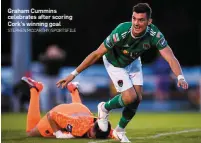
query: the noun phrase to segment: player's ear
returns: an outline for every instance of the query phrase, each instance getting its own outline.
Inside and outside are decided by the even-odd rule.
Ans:
[[[154,20],[151,18],[149,18],[148,23],[149,26],[152,22]]]

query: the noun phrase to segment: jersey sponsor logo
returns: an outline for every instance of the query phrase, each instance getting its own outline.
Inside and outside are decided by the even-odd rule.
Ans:
[[[147,50],[148,49],[151,47],[150,44],[146,43],[143,44],[143,49]]]
[[[165,47],[167,44],[167,42],[164,37],[160,39],[159,42],[160,46]]]
[[[128,55],[130,53],[126,50],[124,50],[122,51],[124,55]]]
[[[123,85],[123,80],[118,80],[118,82],[117,82],[120,87],[124,86]]]
[[[119,33],[115,33],[114,35],[113,33],[113,40],[115,44],[117,42],[120,41],[118,34]]]

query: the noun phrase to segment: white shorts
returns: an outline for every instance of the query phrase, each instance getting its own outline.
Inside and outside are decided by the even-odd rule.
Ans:
[[[115,67],[110,63],[108,61],[106,57],[104,55],[103,57],[103,61],[106,69],[117,91],[118,92],[122,92],[130,88],[134,85],[143,85],[143,81],[142,68],[141,59],[140,57],[131,63],[131,64],[124,68]]]

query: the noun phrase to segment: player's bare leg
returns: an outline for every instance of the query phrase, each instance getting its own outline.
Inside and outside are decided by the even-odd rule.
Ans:
[[[30,136],[40,136],[40,134],[37,128],[36,127],[36,126],[40,120],[41,119],[40,114],[39,98],[39,94],[41,90],[42,92],[43,87],[42,83],[38,82],[35,81],[31,79],[26,77],[22,77],[22,79],[21,80],[28,84],[28,85],[30,89],[30,101],[28,110],[27,119],[26,131],[29,137]]]

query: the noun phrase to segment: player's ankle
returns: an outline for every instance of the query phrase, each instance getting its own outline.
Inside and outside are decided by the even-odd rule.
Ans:
[[[38,93],[39,91],[39,90],[36,86],[32,86],[32,87],[29,88],[31,89],[35,89]]]
[[[115,129],[117,132],[124,132],[126,130],[118,125],[117,126]]]

